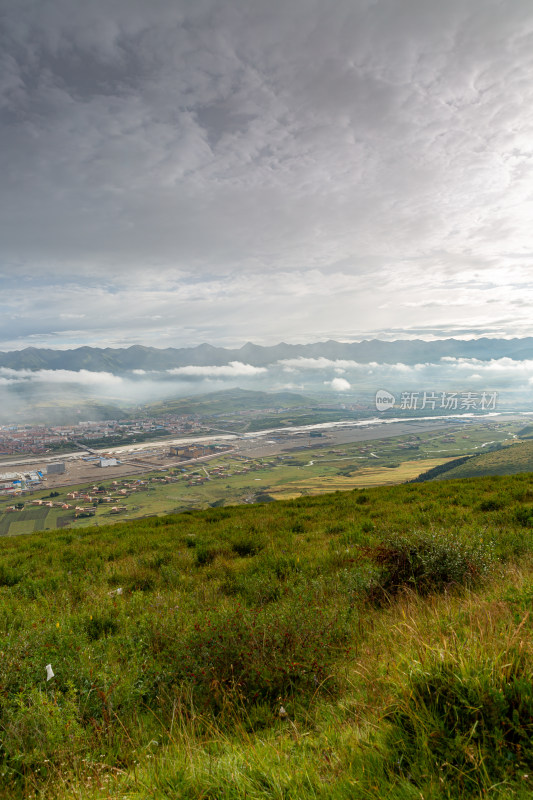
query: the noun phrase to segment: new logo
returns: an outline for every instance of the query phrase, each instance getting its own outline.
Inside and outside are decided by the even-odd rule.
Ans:
[[[386,411],[394,406],[396,400],[394,395],[387,391],[382,389],[376,393],[375,401],[376,407],[378,411]]]

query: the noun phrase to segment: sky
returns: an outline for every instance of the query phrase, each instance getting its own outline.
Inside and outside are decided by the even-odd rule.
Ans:
[[[0,68],[0,348],[98,346],[192,346],[205,342],[222,346],[339,340],[533,335],[533,6],[529,0],[117,0],[3,0]]]

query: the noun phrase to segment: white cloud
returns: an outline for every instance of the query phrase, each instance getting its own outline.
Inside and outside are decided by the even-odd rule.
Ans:
[[[324,382],[325,384],[330,386],[334,391],[341,392],[347,391],[351,389],[351,385],[346,379],[342,378],[335,378],[329,382]]]
[[[526,389],[533,384],[533,359],[518,360],[508,358],[492,359],[484,361],[476,358],[466,358],[444,357],[438,361],[412,364],[400,363],[382,363],[372,362],[365,364],[352,361],[335,360],[324,358],[299,358],[280,361],[279,365],[284,372],[298,373],[299,379],[314,382],[319,375],[325,377],[332,372],[338,374],[337,365],[342,362],[345,378],[332,379],[350,382],[352,388],[368,390],[373,387],[390,386],[396,390],[417,391],[430,391],[445,387],[459,391],[483,391],[487,390]],[[332,385],[332,380],[326,380],[325,384]]]
[[[278,363],[281,367],[288,370],[319,370],[330,369],[339,370],[356,369],[367,366],[351,360],[344,360],[338,359],[334,360],[323,357],[314,358],[304,357],[296,357],[298,358],[282,359]]]
[[[216,366],[197,366],[193,365],[180,367],[167,370],[167,374],[184,377],[226,378],[243,377],[250,377],[266,373],[267,369],[263,367],[256,367],[252,365],[236,361],[232,361],[228,365]]]
[[[72,384],[89,387],[120,387],[123,383],[123,379],[119,376],[106,372],[96,372],[85,370],[76,371],[64,370],[17,370],[0,366],[0,379],[3,383],[8,384],[25,382],[30,383],[53,383]]]

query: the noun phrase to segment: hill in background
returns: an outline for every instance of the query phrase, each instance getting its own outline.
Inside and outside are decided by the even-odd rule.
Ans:
[[[16,351],[0,352],[0,366],[17,370],[26,369],[32,370],[51,369],[106,371],[117,373],[138,369],[151,370],[165,370],[187,365],[204,366],[221,366],[237,361],[263,367],[283,359],[306,358],[347,359],[363,363],[377,362],[413,364],[438,361],[444,357],[489,359],[506,358],[521,360],[533,358],[533,337],[508,339],[483,338],[466,340],[452,338],[432,341],[412,340],[383,341],[374,339],[348,343],[331,340],[307,344],[288,344],[283,342],[274,346],[261,346],[249,342],[239,348],[225,348],[204,344],[194,347],[162,349],[137,345],[126,348],[106,348],[82,347],[69,350],[57,350],[31,347]]]
[[[506,446],[500,446],[491,451],[472,456],[466,456],[439,466],[419,476],[414,482],[422,482],[430,480],[446,480],[487,476],[498,476],[509,475],[533,471],[533,442],[524,441]]]
[[[143,414],[150,416],[163,416],[167,414],[188,415],[215,415],[245,411],[284,408],[294,408],[300,406],[308,406],[312,402],[309,398],[299,394],[290,392],[268,392],[245,390],[237,388],[214,392],[193,397],[177,398],[156,403],[146,404],[140,408]]]

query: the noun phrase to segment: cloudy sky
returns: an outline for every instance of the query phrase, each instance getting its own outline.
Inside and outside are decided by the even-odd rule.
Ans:
[[[0,350],[29,346],[125,345],[186,346],[201,342],[237,347],[248,340],[263,344],[341,339],[533,334],[530,309],[533,283],[533,6],[530,0],[155,0],[5,0],[0,50]]]

